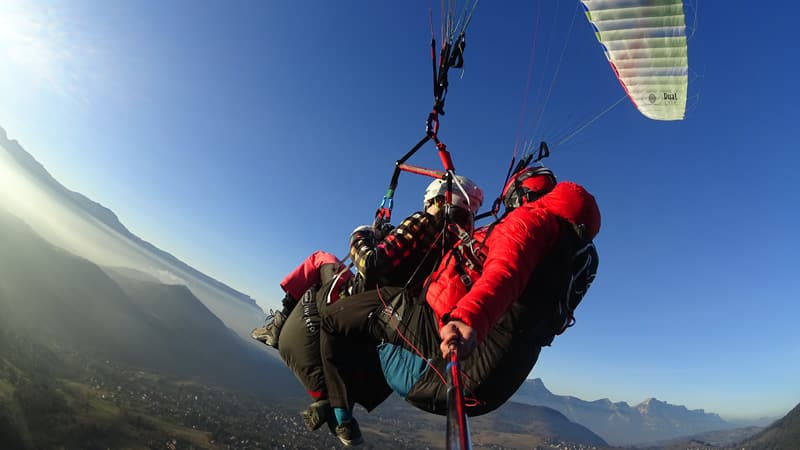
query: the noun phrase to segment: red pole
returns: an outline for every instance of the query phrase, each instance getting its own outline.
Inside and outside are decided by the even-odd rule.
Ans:
[[[450,361],[448,365],[449,384],[447,394],[448,409],[447,422],[447,439],[446,448],[452,450],[471,450],[471,444],[466,411],[464,404],[463,393],[461,383],[460,370],[458,362],[456,346],[451,344]]]

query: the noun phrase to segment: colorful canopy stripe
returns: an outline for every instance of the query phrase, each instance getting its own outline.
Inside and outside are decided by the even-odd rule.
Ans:
[[[588,20],[592,25],[610,63],[625,91],[643,115],[654,120],[680,120],[684,118],[688,80],[688,59],[685,20],[682,0],[582,0]]]

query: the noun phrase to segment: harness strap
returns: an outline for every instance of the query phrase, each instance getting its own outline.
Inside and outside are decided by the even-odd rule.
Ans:
[[[454,267],[462,282],[466,286],[469,291],[473,283],[471,278],[464,267],[464,257],[461,253],[457,251],[453,253],[455,261],[455,265]]]
[[[459,242],[457,246],[453,248],[452,254],[455,261],[454,269],[463,283],[468,289],[472,287],[473,282],[466,269],[467,267],[480,273],[483,267],[482,263],[484,258],[480,251],[480,247],[476,248],[475,244],[476,240],[468,232],[458,225],[452,224],[458,229]]]

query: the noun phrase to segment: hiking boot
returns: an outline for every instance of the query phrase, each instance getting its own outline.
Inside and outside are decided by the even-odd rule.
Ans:
[[[344,421],[335,428],[335,436],[346,446],[354,446],[362,444],[364,441],[357,422],[354,417],[349,420]]]
[[[326,422],[332,434],[336,435],[336,419],[328,399],[324,399],[313,402],[302,414],[304,423],[308,431],[312,432],[320,428]]]
[[[271,310],[269,314],[266,318],[265,325],[251,331],[251,337],[277,349],[278,345],[280,332],[282,327],[285,322],[287,316],[283,312]]]

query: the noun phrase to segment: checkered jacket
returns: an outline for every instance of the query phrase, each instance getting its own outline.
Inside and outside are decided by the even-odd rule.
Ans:
[[[381,240],[377,240],[372,229],[358,230],[351,235],[350,248],[350,255],[357,271],[364,279],[365,285],[370,288],[376,285],[389,286],[404,286],[408,281],[410,286],[418,285],[429,275],[441,256],[440,240],[443,224],[440,218],[424,212],[416,212],[404,220]]]

